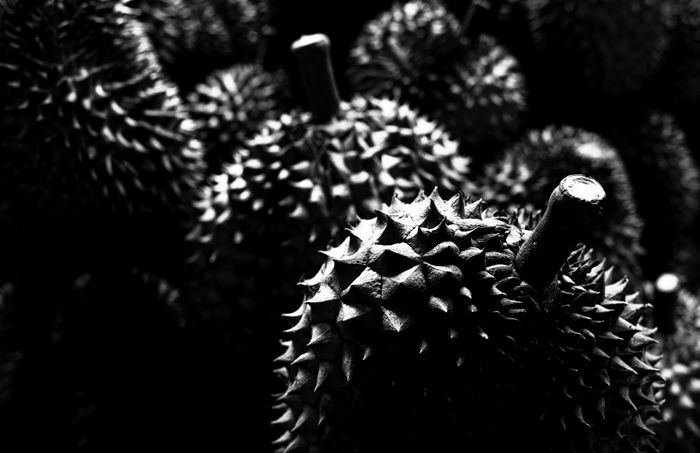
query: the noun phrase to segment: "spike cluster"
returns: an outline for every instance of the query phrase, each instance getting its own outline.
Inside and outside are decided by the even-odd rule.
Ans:
[[[570,95],[580,94],[597,96],[622,95],[638,91],[658,67],[669,42],[667,32],[670,19],[670,11],[663,0],[634,0],[622,2],[614,0],[601,0],[581,2],[574,0],[528,0],[527,5],[529,10],[531,32],[540,53],[538,60],[549,77],[549,81],[565,88]]]
[[[515,59],[490,37],[482,36],[472,42],[463,37],[458,21],[442,6],[435,1],[412,1],[403,5],[397,4],[389,11],[367,24],[351,52],[348,75],[355,92],[373,96],[388,96],[407,103],[444,124],[449,132],[459,140],[465,154],[475,157],[507,142],[519,132],[521,116],[525,108],[525,91],[523,79]]]
[[[494,207],[511,211],[525,206],[534,209],[543,209],[546,205],[549,195],[563,177],[573,173],[580,173],[595,178],[603,187],[609,196],[601,220],[587,236],[586,243],[601,250],[604,256],[628,275],[640,276],[639,258],[642,254],[640,243],[642,224],[637,211],[636,202],[626,169],[617,152],[598,135],[568,126],[558,127],[551,126],[540,130],[532,130],[519,142],[512,146],[496,161],[485,166],[481,175],[471,180],[464,189],[482,198]]]
[[[226,165],[221,173],[212,177],[212,184],[205,188],[201,206],[203,214],[197,227],[190,236],[192,240],[201,244],[194,259],[206,263],[231,259],[238,260],[236,279],[253,281],[263,274],[278,282],[274,288],[242,288],[242,299],[252,296],[266,305],[297,297],[296,283],[302,273],[318,264],[311,251],[321,249],[355,216],[368,217],[384,201],[389,201],[395,192],[403,199],[415,197],[420,189],[437,187],[454,193],[463,184],[468,162],[456,154],[456,144],[434,123],[416,114],[409,108],[387,100],[356,98],[350,103],[342,103],[339,118],[323,125],[314,124],[310,114],[294,112],[266,122],[259,133],[239,151],[237,163]],[[267,298],[259,294],[279,290],[275,297]]]
[[[26,225],[43,225],[49,238],[59,232],[62,243],[69,237],[85,244],[86,236],[100,242],[92,245],[97,249],[116,241],[122,247],[134,237],[122,237],[131,227],[145,236],[155,231],[143,244],[172,232],[190,219],[201,163],[200,144],[193,139],[192,122],[186,119],[175,87],[164,81],[149,43],[129,2],[63,0],[49,3],[19,2],[3,14],[0,25],[0,79],[7,82],[0,87],[0,190],[13,215],[22,216]]]
[[[220,173],[223,163],[233,163],[232,154],[248,140],[254,136],[264,121],[278,118],[286,109],[291,97],[286,79],[281,72],[267,73],[261,66],[253,64],[242,64],[214,73],[203,83],[198,85],[193,92],[188,95],[188,107],[191,117],[195,123],[198,136],[204,146],[208,174]]]
[[[508,221],[481,211],[481,202],[467,203],[461,195],[444,201],[435,191],[428,197],[421,195],[408,205],[396,200],[373,219],[361,220],[344,242],[326,252],[328,258],[316,276],[302,283],[309,291],[301,307],[288,315],[294,326],[285,332],[285,353],[277,359],[277,373],[288,386],[278,398],[281,415],[274,423],[282,434],[275,442],[278,452],[375,452],[429,449],[447,451],[640,451],[654,443],[649,424],[658,411],[651,389],[660,376],[644,356],[652,340],[640,323],[641,306],[627,287],[626,279],[613,279],[613,272],[581,248],[570,255],[553,284],[540,291],[519,279],[512,263],[528,232],[515,216]]]

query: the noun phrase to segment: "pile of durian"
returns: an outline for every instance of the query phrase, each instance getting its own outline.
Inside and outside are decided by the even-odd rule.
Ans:
[[[279,453],[507,452],[574,453],[700,453],[700,0],[139,0],[0,0],[0,451],[124,452],[132,450]]]

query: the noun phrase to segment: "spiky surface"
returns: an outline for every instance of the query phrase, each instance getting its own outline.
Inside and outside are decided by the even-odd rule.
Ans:
[[[253,137],[264,121],[278,118],[289,107],[291,96],[286,78],[282,72],[267,72],[261,66],[252,64],[235,65],[227,70],[219,71],[212,75],[203,83],[198,85],[188,97],[188,107],[191,118],[195,121],[197,133],[204,147],[208,174],[220,173],[223,163],[233,163],[233,153],[249,139]]]
[[[458,139],[466,154],[477,157],[494,147],[509,141],[519,130],[521,116],[525,108],[525,88],[516,60],[490,37],[482,36],[472,41],[463,37],[457,20],[439,4],[433,1],[412,1],[403,5],[397,4],[390,10],[366,25],[351,52],[348,73],[351,85],[356,92],[373,96],[388,96],[409,104],[442,123]]]
[[[663,421],[656,430],[661,441],[662,451],[672,453],[695,453],[700,451],[700,417],[697,410],[700,405],[700,306],[698,299],[685,291],[680,291],[676,308],[676,331],[669,335],[659,335],[659,344],[655,351],[662,356],[659,366],[666,383],[658,392],[657,399],[663,402],[661,406]]]
[[[327,125],[313,125],[309,114],[294,111],[264,124],[260,133],[240,149],[237,163],[225,166],[223,172],[212,177],[200,205],[204,213],[191,238],[200,244],[195,259],[207,264],[221,257],[222,264],[234,259],[248,263],[237,266],[237,278],[253,287],[241,287],[243,301],[251,298],[281,307],[302,294],[295,286],[301,276],[319,263],[315,251],[323,248],[346,223],[357,215],[367,218],[384,202],[390,200],[395,191],[403,199],[412,198],[423,188],[437,187],[448,192],[458,191],[464,181],[468,162],[456,154],[456,143],[434,123],[418,115],[408,107],[388,100],[358,98],[349,103],[343,103],[338,118]],[[254,283],[261,275],[277,284],[264,287]],[[262,297],[271,291],[276,297]],[[230,275],[231,269],[221,269]]]
[[[137,12],[128,1],[88,1],[61,0],[53,2],[19,2],[13,6],[5,5],[0,21],[0,133],[0,190],[13,215],[21,217],[24,224],[45,231],[36,235],[62,233],[60,241],[75,237],[82,242],[89,237],[100,241],[100,247],[115,242],[130,242],[129,229],[170,237],[179,224],[189,218],[201,161],[200,145],[192,138],[192,123],[186,118],[175,88],[164,81],[142,27],[136,20]]]
[[[668,45],[667,31],[670,13],[664,0],[636,0],[621,2],[614,0],[598,0],[581,2],[573,0],[529,0],[527,4],[530,12],[531,31],[541,53],[541,62],[547,67],[542,69],[549,73],[552,81],[558,81],[570,96],[593,94],[599,96],[628,94],[640,90],[643,83],[657,68]]]
[[[641,261],[647,277],[651,279],[670,269],[671,260],[679,251],[679,241],[697,216],[700,190],[700,176],[696,165],[687,147],[684,133],[677,125],[672,116],[654,111],[640,120],[635,119],[628,123],[622,122],[604,134],[619,153],[626,166],[632,185],[635,189],[636,203],[645,226],[642,236],[642,245],[647,254]]]
[[[460,195],[445,201],[435,192],[429,197],[421,195],[408,205],[395,201],[374,219],[360,221],[343,243],[327,252],[328,258],[317,275],[303,283],[309,292],[300,308],[289,315],[294,326],[285,332],[285,353],[277,359],[279,375],[288,386],[279,399],[280,417],[274,423],[282,435],[275,442],[278,452],[377,452],[431,449],[438,451],[625,451],[652,450],[653,437],[647,425],[659,411],[652,395],[652,384],[661,378],[644,355],[653,341],[640,323],[641,306],[627,288],[626,279],[614,281],[612,272],[582,248],[572,253],[554,283],[540,293],[519,279],[511,265],[526,233],[515,218],[510,221],[483,213],[480,202],[468,204]]]
[[[639,258],[642,254],[640,243],[642,224],[637,211],[636,202],[626,169],[617,152],[598,135],[569,126],[557,127],[551,126],[540,130],[532,130],[519,142],[507,150],[499,159],[485,167],[481,175],[471,179],[466,191],[482,198],[494,207],[511,211],[524,206],[534,209],[544,209],[551,193],[561,180],[568,175],[578,173],[593,177],[603,186],[607,195],[602,217],[585,242],[601,251],[612,263],[625,270],[628,275],[640,276]]]
[[[165,71],[178,85],[184,91],[190,91],[197,83],[201,83],[207,75],[217,69],[223,69],[237,62],[251,62],[255,59],[260,41],[263,26],[267,20],[267,14],[264,3],[247,0],[165,0],[151,1],[140,0],[139,5],[143,12],[141,17],[146,26]]]
[[[670,43],[669,48],[665,55],[659,72],[654,78],[652,87],[656,92],[658,101],[663,107],[675,112],[685,109],[695,104],[700,98],[700,83],[696,75],[700,72],[700,2],[696,0],[674,0],[667,3],[672,6],[673,16],[672,28],[670,30]]]

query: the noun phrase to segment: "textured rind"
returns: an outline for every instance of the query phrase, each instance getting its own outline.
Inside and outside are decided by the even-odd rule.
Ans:
[[[220,173],[224,163],[233,163],[233,153],[249,139],[253,137],[264,121],[278,118],[291,102],[291,95],[287,79],[282,72],[267,72],[261,66],[254,64],[242,64],[211,74],[204,83],[197,85],[187,98],[190,116],[194,121],[197,134],[203,144],[208,174]]]
[[[384,202],[389,201],[395,192],[404,199],[414,198],[420,189],[436,187],[454,193],[464,183],[469,161],[457,155],[455,142],[434,123],[416,114],[409,108],[387,100],[357,98],[350,103],[342,103],[339,118],[326,125],[314,125],[309,114],[295,111],[264,123],[260,132],[237,152],[238,163],[224,166],[222,173],[213,176],[204,191],[200,206],[204,215],[190,237],[197,249],[193,260],[211,270],[206,263],[218,261],[224,265],[222,279],[233,288],[237,286],[242,306],[284,307],[302,295],[296,284],[301,276],[321,262],[315,251],[323,248],[355,216],[367,217]],[[258,283],[260,274],[277,284],[263,287]]]
[[[585,242],[602,251],[603,255],[628,275],[640,277],[639,257],[644,253],[639,243],[643,225],[638,213],[634,193],[624,165],[617,152],[599,136],[590,132],[568,126],[550,126],[543,129],[529,131],[523,139],[508,149],[499,159],[485,166],[480,175],[471,179],[464,190],[482,198],[492,207],[511,211],[526,206],[532,209],[544,209],[551,193],[563,178],[570,174],[578,173],[593,177],[603,186],[607,195],[607,200],[600,220]]]
[[[385,96],[407,103],[445,125],[447,130],[458,140],[464,153],[475,158],[511,140],[519,132],[526,99],[524,82],[516,60],[490,37],[483,35],[472,41],[463,37],[457,19],[436,1],[412,1],[403,5],[397,4],[390,10],[367,24],[351,51],[348,73],[349,81],[355,92],[370,96]]]
[[[614,269],[592,259],[592,254],[581,247],[572,253],[554,283],[541,293],[519,280],[511,264],[532,222],[522,215],[508,219],[488,215],[479,202],[467,203],[460,195],[445,201],[435,192],[429,198],[421,194],[411,205],[396,201],[381,210],[376,219],[361,220],[344,242],[326,252],[328,258],[316,276],[302,283],[309,290],[300,308],[287,316],[292,327],[284,332],[284,352],[277,360],[277,374],[288,386],[278,398],[279,418],[273,422],[281,436],[274,442],[278,452],[378,452],[433,448],[437,451],[572,451],[615,452],[655,451],[653,433],[648,429],[659,411],[652,392],[660,377],[647,358],[651,332],[640,324],[642,305],[628,288],[626,278],[614,278]]]
[[[676,308],[676,331],[669,335],[658,334],[659,343],[654,352],[662,357],[659,363],[662,375],[666,379],[665,385],[657,392],[657,400],[662,401],[661,410],[663,420],[656,429],[661,445],[661,450],[665,452],[682,453],[696,453],[700,451],[700,417],[697,409],[700,404],[700,304],[697,298],[685,291],[680,291]]]
[[[138,0],[139,7],[142,11],[140,18],[144,24],[166,74],[174,80],[183,91],[188,91],[193,88],[194,84],[202,82],[207,75],[217,69],[223,69],[235,63],[251,62],[256,58],[261,36],[262,27],[268,19],[262,3],[246,0]]]
[[[658,112],[647,113],[642,120],[635,119],[627,125],[623,122],[603,134],[619,153],[626,166],[635,194],[639,213],[645,225],[642,237],[642,245],[648,254],[642,260],[642,266],[649,279],[655,278],[661,273],[671,271],[672,261],[679,253],[684,253],[681,239],[698,214],[700,194],[700,173],[694,160],[687,147],[685,135],[671,115]]]
[[[125,238],[110,238],[110,231],[119,236],[132,227],[148,232],[150,227],[168,234],[190,219],[201,167],[201,146],[193,137],[192,122],[187,119],[175,87],[165,82],[143,29],[136,19],[138,12],[129,1],[82,1],[62,0],[44,4],[20,3],[3,14],[0,26],[0,143],[0,191],[12,214],[22,217],[25,225],[63,233],[80,241],[83,233],[98,237],[102,245]]]
[[[601,96],[626,94],[639,91],[644,83],[658,67],[669,42],[667,31],[671,20],[670,11],[664,0],[637,0],[620,2],[616,0],[596,0],[583,2],[572,0],[528,0],[531,33],[541,54],[541,61],[548,66],[546,70],[568,87],[572,96],[581,92]]]

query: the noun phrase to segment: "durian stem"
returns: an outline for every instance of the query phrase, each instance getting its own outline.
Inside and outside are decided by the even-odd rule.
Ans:
[[[460,25],[461,31],[463,35],[466,35],[476,13],[478,7],[486,9],[490,7],[488,3],[483,0],[472,0],[464,16]]]
[[[309,103],[313,122],[319,124],[329,123],[337,113],[340,106],[340,99],[330,59],[330,39],[323,34],[304,35],[293,43],[291,49],[298,63]]]
[[[592,178],[582,175],[569,175],[563,179],[551,195],[545,212],[541,220],[522,246],[515,258],[515,268],[521,278],[536,288],[542,288],[553,280],[570,254],[592,226],[601,213],[605,196],[605,192],[601,185]]]
[[[655,283],[653,304],[654,312],[654,323],[660,333],[668,335],[674,333],[676,329],[676,317],[675,312],[680,290],[680,280],[677,275],[669,273],[660,275]]]

